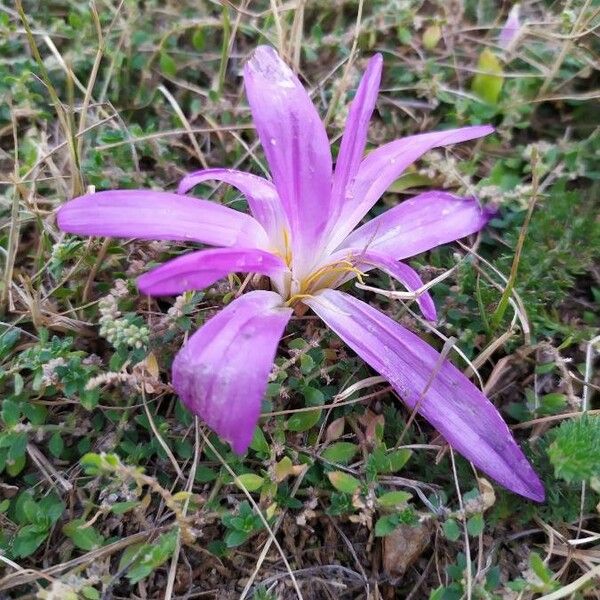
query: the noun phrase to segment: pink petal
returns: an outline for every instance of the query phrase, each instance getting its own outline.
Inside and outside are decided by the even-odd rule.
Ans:
[[[265,232],[259,223],[250,216],[206,200],[191,198],[172,193],[141,189],[104,191],[79,197],[61,206],[57,215],[58,226],[64,231],[87,236],[130,237],[142,239],[185,241],[194,241],[217,246],[267,247],[268,243]]]
[[[324,231],[331,209],[332,160],[326,132],[315,107],[298,79],[272,48],[267,46],[259,46],[244,67],[244,79],[246,92],[258,134],[271,170],[272,176],[291,228],[292,246],[296,255],[309,248],[312,253]]]
[[[397,260],[387,255],[377,252],[368,251],[357,253],[357,257],[360,262],[356,263],[359,269],[363,269],[363,267],[375,267],[384,271],[391,277],[403,284],[409,291],[413,292],[421,288],[424,284],[417,272],[408,265]],[[425,318],[431,321],[435,321],[437,317],[435,305],[429,292],[425,292],[418,296],[416,300],[419,307]]]
[[[258,273],[270,276],[280,275],[287,267],[279,257],[259,249],[219,248],[194,252],[174,259],[139,277],[137,281],[138,287],[142,293],[153,296],[174,295],[190,290],[200,290],[210,285],[229,274],[238,272],[249,273]]]
[[[450,445],[486,474],[511,491],[537,501],[544,500],[544,489],[538,477],[518,446],[496,408],[462,373],[447,360],[442,361],[440,355],[421,339],[372,307],[342,292],[331,290],[325,290],[313,298],[305,301],[358,355],[388,380],[402,399],[411,409],[415,407],[446,439]]]
[[[498,42],[499,46],[504,49],[507,49],[518,35],[521,25],[519,16],[520,8],[520,4],[514,4],[510,11],[508,18],[499,35]]]
[[[333,257],[342,256],[350,249],[354,251],[375,251],[399,260],[416,255],[440,245],[459,239],[476,232],[483,228],[489,220],[491,213],[481,208],[476,199],[459,197],[443,191],[428,191],[405,201],[364,224],[348,236]]]
[[[260,415],[261,404],[266,388],[279,340],[292,313],[291,309],[284,306],[281,298],[277,293],[266,291],[253,291],[238,298],[204,324],[189,340],[178,353],[173,363],[172,372],[173,384],[182,401],[190,411],[203,419],[213,430],[230,443],[237,454],[244,453],[250,443]]]
[[[189,174],[183,178],[178,187],[178,194],[185,194],[195,186],[207,180],[214,180],[221,181],[235,187],[246,197],[251,211],[256,220],[264,227],[270,239],[276,243],[277,247],[281,246],[283,241],[282,236],[284,229],[288,228],[287,221],[278,195],[274,185],[269,181],[261,177],[240,171],[214,168],[197,171]]]
[[[363,76],[351,105],[340,147],[333,178],[333,195],[334,209],[341,210],[341,204],[344,199],[347,186],[356,173],[363,156],[366,144],[369,122],[375,106],[380,84],[383,61],[382,54],[376,54],[370,60]],[[331,216],[337,216],[338,212]]]
[[[356,177],[347,188],[344,208],[338,220],[334,238],[329,247],[333,248],[347,236],[404,170],[428,151],[436,147],[445,146],[485,136],[493,132],[493,128],[489,126],[474,126],[451,130],[420,134],[400,139],[384,145],[369,153],[360,165]]]

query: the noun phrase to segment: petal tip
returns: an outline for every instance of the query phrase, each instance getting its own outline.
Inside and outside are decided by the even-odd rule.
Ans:
[[[148,273],[146,273],[136,278],[136,284],[139,291],[142,295],[150,296],[152,295],[151,290],[152,290],[152,286],[147,277]]]
[[[254,428],[249,435],[245,432],[239,432],[236,436],[231,439],[225,438],[230,444],[234,453],[239,456],[244,455],[247,451],[249,447],[252,440]]]
[[[81,233],[78,228],[74,228],[74,224],[79,219],[77,218],[81,208],[80,204],[89,199],[89,195],[84,195],[66,202],[57,209],[56,216],[56,224],[59,229],[67,233]]]
[[[540,503],[544,502],[546,497],[544,485],[536,474],[534,472],[534,478],[528,481],[529,492],[526,497],[533,501]]]
[[[186,194],[193,186],[194,185],[190,185],[189,178],[187,175],[179,182],[176,193],[179,194]]]
[[[373,65],[374,68],[381,68],[383,64],[383,57],[382,53],[378,52],[377,52],[370,58],[369,62],[369,66]]]
[[[498,206],[494,204],[489,204],[482,207],[482,219],[484,220],[484,224],[488,223],[499,214],[500,210]]]
[[[261,76],[268,80],[288,83],[289,87],[295,87],[294,75],[292,71],[282,59],[273,47],[266,45],[260,45],[251,54],[248,60],[244,66],[244,73],[247,75],[251,73]]]
[[[55,213],[56,223],[59,229],[64,230],[65,218],[65,209],[66,205],[61,205]]]

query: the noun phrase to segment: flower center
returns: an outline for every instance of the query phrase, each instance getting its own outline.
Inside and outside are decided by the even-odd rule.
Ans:
[[[362,284],[364,274],[361,270],[357,268],[353,262],[349,260],[342,260],[334,263],[327,264],[320,267],[315,270],[306,277],[300,281],[297,293],[292,294],[285,304],[292,306],[306,297],[310,297],[320,290],[330,288],[336,288],[344,282],[344,278],[350,274],[354,274]]]

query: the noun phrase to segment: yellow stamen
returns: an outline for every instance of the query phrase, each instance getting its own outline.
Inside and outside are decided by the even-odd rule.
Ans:
[[[285,253],[284,259],[287,265],[287,266],[291,268],[292,262],[292,252],[290,240],[290,235],[287,229],[283,227],[282,234],[283,232],[284,251],[284,255]]]
[[[301,291],[306,291],[310,289],[312,285],[318,281],[318,279],[327,275],[333,275],[333,277],[325,280],[319,287],[328,287],[335,282],[340,273],[343,275],[350,273],[354,273],[362,285],[363,281],[363,277],[366,274],[360,270],[350,261],[343,260],[336,263],[327,265],[318,269],[310,275],[302,282]]]
[[[330,287],[334,287],[335,282],[337,281],[338,277],[337,273],[341,273],[343,275],[347,274],[351,272],[355,274],[358,280],[362,284],[364,284],[364,279],[362,278],[367,276],[365,273],[356,268],[346,269],[336,269],[331,271],[334,277],[331,277],[322,282],[320,287],[326,288]]]
[[[326,265],[318,269],[309,275],[302,283],[302,287],[306,289],[309,288],[312,283],[320,277],[324,275],[329,272],[340,269],[340,265],[347,264],[346,270],[350,270],[354,268],[352,263],[349,261],[339,261],[341,262]]]
[[[310,298],[314,297],[310,294],[306,294],[298,293],[299,294],[295,294],[288,299],[285,304],[287,306],[291,306],[296,302],[304,298]]]

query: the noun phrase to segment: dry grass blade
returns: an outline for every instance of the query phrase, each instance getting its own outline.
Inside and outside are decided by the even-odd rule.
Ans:
[[[158,89],[167,99],[175,111],[184,126],[185,130],[194,149],[199,162],[204,168],[208,168],[208,165],[193,132],[191,131],[191,127],[189,122],[173,95],[161,84]]]

